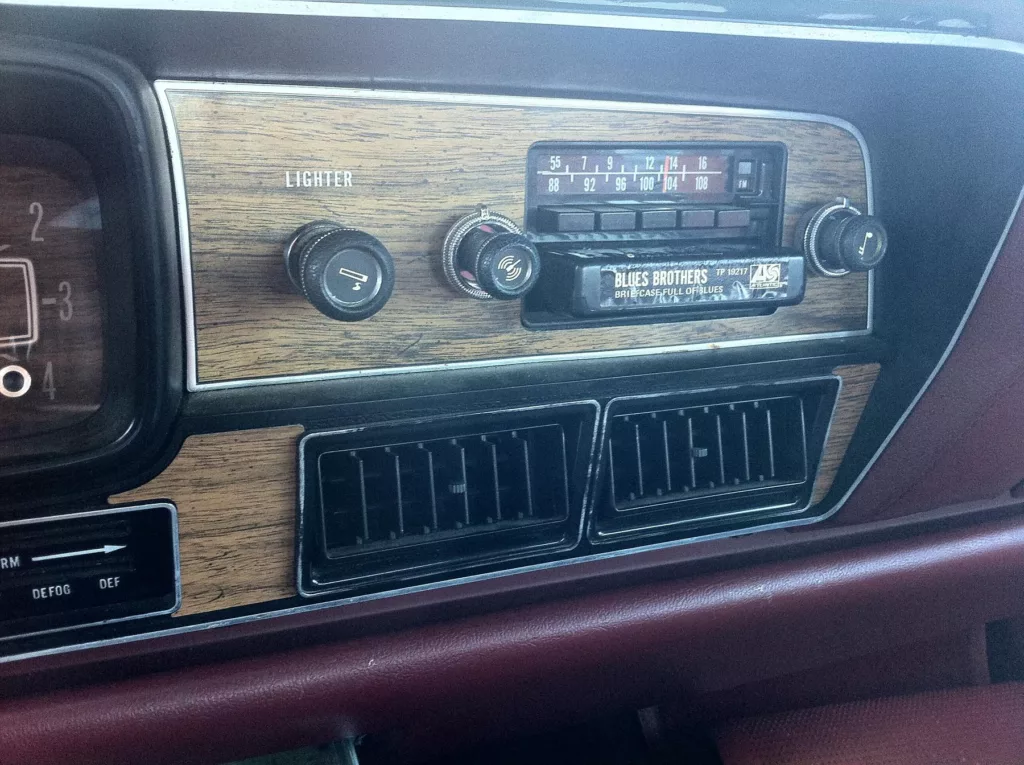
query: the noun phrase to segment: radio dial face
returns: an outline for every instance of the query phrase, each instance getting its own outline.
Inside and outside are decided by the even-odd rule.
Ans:
[[[526,232],[539,251],[544,268],[538,287],[524,301],[523,324],[532,329],[555,329],[702,318],[763,315],[800,302],[804,294],[804,257],[781,247],[787,150],[783,143],[753,142],[630,144],[544,143],[533,144],[527,155]]]
[[[534,194],[561,197],[579,194],[608,197],[627,195],[632,198],[659,195],[685,195],[711,197],[727,194],[731,187],[730,168],[732,157],[719,151],[668,150],[656,147],[633,149],[595,149],[584,151],[541,151],[535,156]]]

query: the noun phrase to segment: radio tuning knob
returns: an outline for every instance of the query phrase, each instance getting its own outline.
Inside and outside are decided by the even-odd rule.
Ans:
[[[834,202],[820,207],[805,214],[797,226],[797,242],[801,243],[811,269],[820,275],[831,277],[839,277],[854,271],[868,271],[878,266],[886,254],[888,243],[886,228],[878,218],[862,213],[845,198],[839,198]]]
[[[482,207],[458,220],[447,233],[442,249],[442,259],[445,276],[451,285],[461,293],[477,299],[515,300],[526,294],[536,284],[540,271],[540,257],[536,248],[511,219]]]
[[[391,295],[394,283],[394,265],[390,254],[381,242],[369,234],[329,221],[318,221],[302,226],[291,235],[284,249],[285,266],[292,284],[319,311],[330,318],[343,321],[357,321],[370,317],[382,308]]]

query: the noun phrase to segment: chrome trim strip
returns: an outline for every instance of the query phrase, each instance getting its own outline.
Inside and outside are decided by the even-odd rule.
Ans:
[[[994,38],[928,31],[846,26],[815,26],[796,23],[743,21],[709,17],[691,18],[623,13],[530,9],[511,9],[449,5],[432,5],[347,2],[329,0],[0,0],[0,4],[44,7],[195,12],[239,13],[255,15],[307,16],[311,17],[507,23],[642,31],[671,32],[845,42],[869,42],[890,44],[933,45],[1024,52],[1024,45]]]
[[[845,120],[818,114],[758,109],[670,104],[482,95],[478,94],[432,93],[263,84],[159,80],[154,84],[166,127],[175,193],[185,305],[187,386],[189,391],[218,390],[306,381],[307,382],[457,369],[485,368],[534,363],[639,356],[841,338],[868,335],[873,330],[874,276],[869,271],[867,319],[865,329],[646,348],[544,355],[304,374],[201,383],[198,379],[198,347],[190,241],[189,215],[184,171],[177,130],[168,96],[169,92],[221,92],[428,103],[439,103],[620,112],[647,112],[752,118],[828,124],[845,131],[854,137],[860,147],[864,163],[868,213],[873,212],[873,182],[869,151],[860,130]]]
[[[0,637],[0,644],[9,641],[68,631],[172,614],[181,607],[182,599],[178,534],[177,508],[169,502],[156,502],[146,504],[107,508],[98,510],[4,522],[0,522],[0,530],[21,526],[31,526],[47,523],[154,509],[166,509],[170,512],[173,551],[175,599],[173,606],[168,609],[57,628]],[[0,657],[0,664],[20,657]]]
[[[516,357],[503,359],[445,363],[392,368],[357,370],[333,373],[313,373],[301,375],[238,380],[199,384],[189,391],[207,391],[231,389],[242,387],[285,384],[299,382],[314,382],[341,379],[384,376],[421,372],[434,372],[463,369],[486,368],[523,364],[609,358],[650,357],[672,353],[779,344],[784,343],[835,339],[870,335],[871,329],[787,336],[782,338],[755,338],[748,340],[725,341],[712,344],[657,347],[652,348],[542,355],[531,357]],[[872,304],[869,293],[869,311]]]
[[[176,125],[165,91],[158,82],[155,86],[158,103],[163,118],[168,154],[171,165],[173,192],[183,294],[186,374],[187,389],[194,392],[197,388],[197,354],[194,293],[191,256],[190,229],[187,201],[187,190]]]

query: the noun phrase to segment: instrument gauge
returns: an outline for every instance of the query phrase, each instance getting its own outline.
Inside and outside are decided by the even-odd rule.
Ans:
[[[88,162],[71,147],[58,141],[32,136],[0,135],[0,455],[11,441],[74,426],[94,416],[102,404],[104,392],[104,309],[101,292],[100,261],[103,233],[102,212]]]

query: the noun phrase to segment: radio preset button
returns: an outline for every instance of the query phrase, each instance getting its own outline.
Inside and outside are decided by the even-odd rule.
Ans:
[[[626,209],[596,209],[598,230],[605,231],[631,231],[636,230],[636,214],[634,210]]]
[[[537,212],[537,224],[541,231],[559,233],[570,233],[591,232],[595,230],[595,220],[596,216],[593,211],[580,208],[564,207],[540,207]]]
[[[717,228],[737,228],[749,226],[751,218],[749,209],[736,209],[734,210],[720,210],[717,214]]]
[[[679,224],[680,228],[713,228],[715,225],[715,216],[716,214],[714,210],[681,210],[680,215]]]
[[[640,230],[659,230],[672,229],[676,228],[678,214],[676,209],[642,209],[639,213]]]
[[[744,175],[752,175],[754,171],[754,165],[752,161],[748,160],[737,161],[737,175],[743,176]]]

